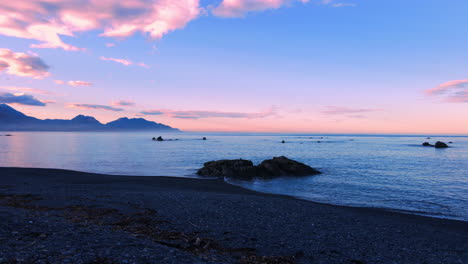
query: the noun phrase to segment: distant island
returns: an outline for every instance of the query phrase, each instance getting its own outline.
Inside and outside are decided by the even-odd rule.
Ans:
[[[164,124],[158,123],[141,118],[130,118],[124,117],[108,123],[107,124],[103,124],[91,116],[79,115],[70,120],[62,119],[40,119],[25,115],[6,104],[0,104],[0,131],[133,131],[150,130],[172,132],[180,132],[180,130]]]

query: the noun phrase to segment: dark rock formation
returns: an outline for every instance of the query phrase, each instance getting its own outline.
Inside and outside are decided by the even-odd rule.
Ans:
[[[287,158],[283,156],[278,157],[274,157],[273,159],[266,160],[262,162],[258,165],[259,168],[266,172],[269,176],[273,177],[280,176],[303,176],[320,174],[319,171],[307,165]]]
[[[205,137],[203,137],[202,140],[207,140],[207,138]]]
[[[284,139],[283,141],[282,139],[281,143],[285,143]]]
[[[253,165],[252,161],[239,159],[237,160],[225,160],[211,161],[204,164],[204,167],[198,170],[197,174],[202,176],[215,177],[223,177],[245,179],[252,179],[261,173],[256,166]]]
[[[437,141],[434,146],[436,148],[448,148],[448,145],[446,143],[439,141]]]
[[[158,141],[164,141],[164,139],[160,136],[155,140]]]
[[[446,143],[439,141],[438,141],[434,144],[436,145],[429,144],[431,143],[425,142],[421,145],[423,146],[429,146],[437,148],[448,148],[448,145]]]
[[[197,174],[203,176],[225,178],[223,177],[247,180],[251,180],[255,178],[263,178],[265,179],[283,176],[303,176],[320,174],[319,171],[307,165],[287,158],[282,156],[264,161],[257,166],[253,165],[252,161],[239,159],[240,160],[225,160],[213,161],[205,163],[203,168],[198,170]]]

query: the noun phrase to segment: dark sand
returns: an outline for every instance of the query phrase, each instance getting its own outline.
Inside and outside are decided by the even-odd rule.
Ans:
[[[0,168],[0,263],[213,263],[390,263],[394,264],[441,263],[468,263],[468,222],[432,218],[373,209],[344,207],[315,203],[282,196],[257,193],[227,184],[222,181],[164,177],[109,176],[62,170],[40,169]]]

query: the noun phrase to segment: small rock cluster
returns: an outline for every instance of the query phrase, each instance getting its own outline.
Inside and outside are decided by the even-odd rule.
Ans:
[[[437,148],[448,148],[448,145],[446,143],[439,141],[438,141],[433,145],[428,142],[425,142],[421,145],[425,146],[429,146]]]
[[[204,167],[198,170],[197,174],[201,176],[224,178],[232,178],[246,180],[251,180],[255,178],[262,178],[266,179],[284,176],[306,176],[320,174],[319,171],[307,165],[287,158],[283,156],[279,157],[274,157],[273,159],[265,160],[256,166],[249,160],[238,159],[236,160],[225,160],[211,161],[204,164]]]

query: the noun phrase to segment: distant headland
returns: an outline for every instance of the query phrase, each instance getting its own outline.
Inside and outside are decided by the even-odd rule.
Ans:
[[[161,123],[158,123],[141,118],[130,118],[124,117],[105,124],[101,123],[92,116],[79,115],[70,120],[64,119],[40,119],[26,115],[18,111],[6,104],[0,104],[0,131],[138,131],[145,130],[175,132],[180,132],[180,130]]]

